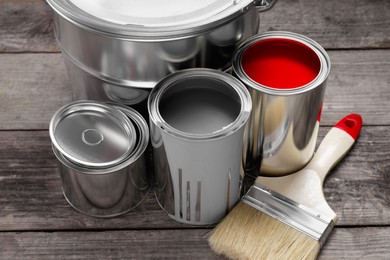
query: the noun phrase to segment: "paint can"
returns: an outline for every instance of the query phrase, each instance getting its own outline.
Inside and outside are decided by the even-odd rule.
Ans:
[[[203,67],[224,70],[230,67],[231,57],[236,47],[246,38],[257,33],[260,22],[259,12],[267,11],[275,5],[276,0],[203,0],[197,1],[167,0],[163,1],[107,0],[45,0],[53,12],[54,35],[61,50],[68,73],[74,101],[86,99],[121,103],[132,106],[145,116],[147,99],[151,90],[163,77],[181,69]]]
[[[252,106],[250,96],[244,85],[231,75],[220,71],[209,69],[187,69],[172,74],[161,80],[152,91],[148,100],[148,105],[151,133],[151,143],[153,147],[155,178],[155,193],[158,202],[171,218],[183,223],[198,225],[206,225],[218,222],[235,204],[239,200],[240,173],[243,133]]]
[[[250,93],[253,104],[251,115],[246,129],[243,150],[243,161],[245,174],[253,176],[263,175],[270,176],[278,176],[290,174],[304,167],[313,156],[315,148],[327,79],[331,68],[330,60],[326,52],[318,43],[307,37],[295,33],[274,31],[259,34],[249,38],[240,45],[234,54],[232,62],[234,75],[246,85]]]
[[[63,193],[68,203],[77,210],[85,214],[96,217],[112,217],[125,214],[142,202],[150,188],[150,179],[146,171],[144,153],[147,147],[149,139],[149,129],[146,122],[139,113],[133,109],[118,105],[110,105],[105,103],[93,101],[78,101],[66,105],[58,110],[52,117],[49,129],[53,151],[59,162],[59,171],[62,183]]]

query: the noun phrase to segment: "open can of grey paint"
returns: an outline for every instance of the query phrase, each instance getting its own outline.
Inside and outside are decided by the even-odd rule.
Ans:
[[[124,106],[107,104],[93,101],[78,101],[66,105],[58,110],[52,117],[49,129],[53,150],[59,162],[59,169],[65,198],[72,207],[85,214],[96,217],[112,217],[126,213],[143,201],[150,189],[150,180],[145,169],[145,160],[144,155],[149,139],[149,129],[145,121],[140,114],[133,109]]]
[[[232,62],[234,75],[240,79],[247,87],[252,98],[253,105],[251,114],[245,134],[243,161],[246,175],[255,177],[258,175],[277,176],[289,174],[301,169],[308,163],[314,154],[327,79],[331,66],[329,58],[325,50],[315,41],[307,37],[295,33],[274,31],[260,34],[251,37],[242,43],[234,54]]]
[[[234,77],[226,73],[210,69],[189,69],[171,74],[158,83],[152,91],[148,101],[151,133],[151,143],[153,147],[155,176],[155,193],[158,202],[171,218],[183,223],[198,225],[205,225],[218,222],[235,204],[239,200],[240,173],[243,133],[252,106],[250,96],[244,85]]]

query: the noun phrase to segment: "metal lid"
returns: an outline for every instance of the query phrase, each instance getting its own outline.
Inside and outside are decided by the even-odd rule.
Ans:
[[[131,0],[46,0],[54,10],[69,20],[88,29],[97,31],[116,36],[126,36],[134,38],[141,37],[153,37],[162,38],[183,37],[204,31],[220,26],[246,12],[255,5],[261,5],[261,1],[245,0],[171,0],[167,1],[153,0],[145,1]],[[149,38],[146,40],[153,40]]]
[[[140,157],[145,151],[149,142],[149,129],[148,125],[142,115],[134,109],[130,107],[123,105],[119,103],[115,103],[109,102],[108,104],[114,107],[119,110],[127,116],[134,125],[137,133],[137,140],[136,145],[131,154],[129,159],[134,161]]]
[[[92,101],[79,101],[68,104],[57,111],[52,118],[49,129],[52,142],[56,149],[71,162],[85,167],[98,168],[103,168],[110,167],[119,163],[126,159],[132,152],[137,141],[137,135],[134,126],[127,116],[118,110],[103,103]]]

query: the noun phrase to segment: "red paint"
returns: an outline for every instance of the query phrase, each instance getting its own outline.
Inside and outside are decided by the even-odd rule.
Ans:
[[[321,103],[320,109],[317,116],[317,120],[319,123],[321,119],[322,109],[322,105]]]
[[[301,87],[313,81],[319,73],[320,69],[320,61],[318,55],[309,47],[297,41],[288,39],[278,38],[273,38],[256,42],[247,48],[244,53],[242,59],[242,64],[244,72],[253,80],[258,83],[267,87],[277,89],[292,89]]]
[[[338,128],[346,132],[347,133],[355,140],[358,138],[360,131],[362,127],[362,117],[358,114],[350,114],[339,121],[334,127]]]

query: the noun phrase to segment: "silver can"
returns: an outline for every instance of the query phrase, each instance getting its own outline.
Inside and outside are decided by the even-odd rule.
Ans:
[[[249,38],[239,46],[233,57],[233,73],[248,87],[253,103],[252,111],[245,134],[243,161],[246,175],[255,177],[259,175],[276,176],[284,175],[295,172],[305,166],[312,157],[315,148],[327,79],[331,66],[329,58],[325,50],[316,42],[302,35],[289,32],[279,32],[275,31],[259,34]]]
[[[96,217],[112,217],[126,213],[139,204],[146,196],[150,188],[150,179],[145,169],[145,162],[144,153],[149,141],[149,129],[146,122],[139,113],[130,108],[115,106],[93,101],[77,101],[69,104],[59,109],[52,117],[49,129],[53,151],[59,161],[59,168],[64,196],[70,205],[77,210],[85,214]]]
[[[136,1],[106,0],[102,1],[74,0],[46,0],[53,10],[55,36],[60,47],[68,69],[75,100],[88,99],[118,102],[136,107],[144,101],[146,109],[146,101],[150,90],[165,76],[180,69],[199,67],[206,67],[224,70],[230,66],[231,57],[238,44],[259,30],[259,11],[264,11],[272,7],[277,0],[262,1],[244,0],[240,1],[222,0],[204,0]]]
[[[172,218],[179,222],[197,225],[205,225],[217,222],[233,207],[239,198],[241,155],[241,151],[244,129],[252,106],[250,96],[244,85],[229,74],[215,70],[207,69],[189,69],[174,73],[164,78],[152,91],[148,100],[151,134],[151,143],[153,147],[155,176],[155,192],[158,203],[168,214]]]

